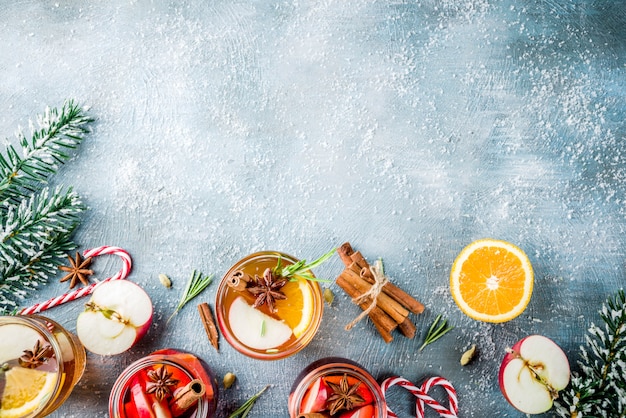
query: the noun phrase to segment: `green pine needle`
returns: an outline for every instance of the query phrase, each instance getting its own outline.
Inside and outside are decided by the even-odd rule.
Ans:
[[[65,102],[61,109],[51,108],[46,108],[44,114],[37,117],[37,128],[33,122],[30,123],[31,137],[29,141],[20,128],[16,135],[21,148],[21,154],[11,145],[7,144],[6,156],[0,155],[0,199],[4,201],[8,200],[15,204],[19,204],[20,200],[29,197],[33,193],[37,192],[51,174],[55,173],[61,165],[71,157],[67,151],[75,149],[88,131],[86,126],[94,120],[84,114],[84,109],[78,106],[75,102],[70,100]]]
[[[254,395],[243,404],[238,409],[228,416],[228,418],[246,418],[257,400],[269,387],[269,384],[260,391]]]
[[[326,282],[330,282],[330,280],[318,279],[311,274],[310,270],[317,267],[322,264],[334,255],[336,248],[334,248],[317,259],[309,263],[305,260],[301,260],[296,263],[283,267],[282,266],[280,257],[274,271],[275,273],[292,281],[296,281],[296,275],[310,281]]]
[[[93,119],[84,114],[84,110],[72,101],[66,101],[61,109],[49,108],[33,122],[29,123],[31,138],[27,138],[20,129],[17,134],[20,151],[7,142],[5,153],[0,156],[0,315],[16,310],[18,302],[47,282],[48,278],[58,273],[57,266],[68,252],[76,248],[71,237],[80,220],[80,216],[85,209],[79,197],[71,188],[65,189],[58,187],[51,190],[47,185],[48,180],[71,156],[69,152],[78,146],[88,131],[87,126]]]
[[[626,349],[626,296],[624,290],[620,290],[603,304],[599,312],[600,316],[604,323],[604,328],[592,323],[585,338],[587,347],[580,346],[581,358],[578,363],[581,371],[572,373],[570,386],[560,393],[560,399],[555,402],[558,416],[563,417],[626,417]]]
[[[172,314],[167,320],[166,324],[190,301],[201,293],[212,281],[213,275],[205,276],[200,272],[193,270],[190,278],[184,290],[180,300],[175,310]]]
[[[439,321],[440,321],[443,315],[439,314],[434,321],[428,331],[423,344],[419,349],[420,352],[428,345],[436,341],[448,332],[454,328],[453,326],[447,326],[447,319],[444,319],[439,325]]]

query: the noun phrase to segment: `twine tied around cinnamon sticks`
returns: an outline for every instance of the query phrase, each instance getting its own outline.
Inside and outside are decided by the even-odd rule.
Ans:
[[[389,343],[393,340],[392,331],[398,328],[403,335],[411,339],[415,337],[416,327],[408,317],[410,313],[419,314],[424,311],[424,305],[392,283],[385,276],[381,268],[369,265],[360,252],[353,250],[349,242],[345,242],[336,250],[346,267],[336,280],[337,285],[343,289],[364,312],[356,318],[360,321],[366,314],[370,318],[373,324],[385,342]],[[346,329],[352,328],[358,321],[355,319]]]
[[[380,293],[382,292],[383,286],[389,282],[388,278],[384,275],[382,262],[379,258],[376,263],[369,267],[374,279],[374,283],[368,291],[356,297],[352,298],[352,302],[358,305],[362,303],[365,303],[369,300],[371,300],[368,307],[351,322],[345,326],[345,330],[348,331],[372,311],[372,309],[376,307],[377,300]]]

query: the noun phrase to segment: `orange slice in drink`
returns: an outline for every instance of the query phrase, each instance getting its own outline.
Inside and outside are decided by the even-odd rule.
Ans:
[[[16,366],[5,372],[5,385],[0,404],[0,418],[18,418],[29,415],[43,404],[51,395],[56,386],[57,380],[57,374],[52,372],[48,372]]]
[[[287,282],[280,290],[287,298],[275,301],[276,315],[290,327],[295,337],[298,338],[306,331],[312,320],[314,307],[313,306],[313,296],[310,284],[304,278],[297,278],[297,280]]]
[[[504,241],[492,239],[482,239],[474,242],[465,247],[457,257],[453,264],[450,277],[451,294],[461,310],[473,319],[496,323],[508,321],[520,315],[529,303],[533,287],[533,272],[531,264],[525,253],[515,245]]]

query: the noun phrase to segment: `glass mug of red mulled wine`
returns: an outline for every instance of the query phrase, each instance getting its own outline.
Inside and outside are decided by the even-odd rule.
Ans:
[[[251,254],[235,263],[224,276],[219,285],[216,296],[216,314],[219,327],[226,340],[238,351],[250,357],[263,360],[277,360],[293,355],[305,347],[314,337],[320,325],[323,312],[323,300],[321,288],[311,272],[307,271],[308,278],[297,275],[286,277],[281,275],[284,267],[298,263],[299,260],[288,254],[272,251],[264,251]]]
[[[305,368],[297,377],[292,386],[288,401],[289,418],[326,417],[349,418],[387,418],[387,410],[383,392],[374,378],[361,365],[348,359],[337,357],[329,357],[315,361]]]
[[[113,418],[163,417],[180,418],[213,418],[217,409],[218,387],[214,374],[205,362],[189,352],[171,349],[163,349],[152,353],[130,364],[120,375],[114,384],[109,399],[109,414]]]
[[[27,316],[0,316],[0,416],[18,418],[42,417],[50,414],[64,403],[81,377],[85,369],[86,357],[85,351],[77,337],[70,333],[54,320],[38,315]]]

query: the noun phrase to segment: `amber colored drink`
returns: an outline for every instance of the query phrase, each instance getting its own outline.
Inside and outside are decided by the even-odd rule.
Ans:
[[[109,398],[109,415],[114,418],[135,418],[152,417],[175,418],[209,418],[215,415],[217,404],[217,382],[211,370],[206,363],[191,353],[172,349],[162,349],[134,362],[125,369],[115,382]]]
[[[55,411],[70,395],[83,373],[86,361],[85,351],[77,337],[67,331],[55,321],[38,315],[29,316],[0,316],[0,417],[24,418],[29,417],[43,417]]]
[[[254,306],[259,297],[247,289],[238,289],[229,285],[234,274],[244,275],[251,279],[263,282],[266,271],[275,269],[279,262],[283,267],[298,262],[296,258],[283,253],[266,251],[252,254],[235,263],[222,279],[217,292],[215,305],[218,324],[227,341],[238,351],[250,357],[265,360],[274,360],[287,357],[301,350],[312,340],[321,322],[323,307],[321,290],[318,282],[298,277],[293,277],[277,290],[286,297],[272,301],[272,305],[265,303]]]
[[[372,376],[359,364],[347,359],[335,357],[321,359],[307,366],[298,376],[294,382],[288,400],[288,406],[290,418],[308,417],[312,414],[320,414],[319,416],[372,418],[387,418],[386,404],[380,387]],[[339,396],[343,392],[349,395],[346,402],[346,397]]]

